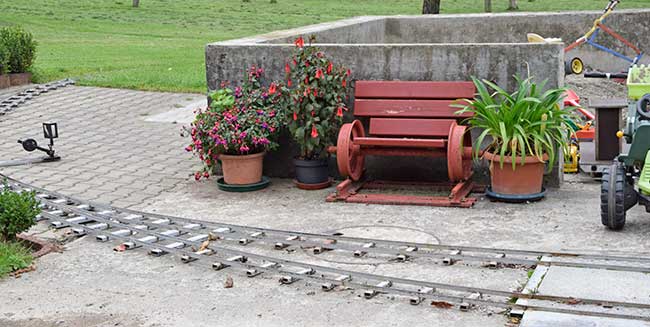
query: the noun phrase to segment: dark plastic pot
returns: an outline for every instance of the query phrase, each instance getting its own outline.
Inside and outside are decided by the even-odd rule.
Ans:
[[[327,182],[329,179],[328,159],[310,160],[306,160],[294,158],[293,162],[294,162],[296,173],[296,179],[299,183],[308,184],[319,184]]]

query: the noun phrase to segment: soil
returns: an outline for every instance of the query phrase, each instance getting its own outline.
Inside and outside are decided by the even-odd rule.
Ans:
[[[627,88],[624,81],[622,84],[614,80],[595,78],[584,78],[583,76],[569,75],[565,77],[566,86],[576,92],[580,98],[580,103],[587,108],[590,98],[627,98]]]

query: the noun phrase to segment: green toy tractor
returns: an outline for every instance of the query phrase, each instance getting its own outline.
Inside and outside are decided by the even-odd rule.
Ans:
[[[617,133],[618,138],[624,137],[627,143],[631,145],[628,153],[619,155],[613,164],[603,171],[601,189],[601,216],[602,224],[613,230],[619,230],[624,227],[626,219],[626,211],[637,204],[644,205],[647,212],[650,212],[650,66],[635,66],[630,67],[627,81],[629,98],[629,102],[626,125],[624,130]]]

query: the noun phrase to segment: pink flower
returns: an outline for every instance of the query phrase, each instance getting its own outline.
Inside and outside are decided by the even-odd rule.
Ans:
[[[315,125],[312,125],[311,136],[313,138],[319,137],[318,136],[318,132]]]
[[[191,152],[192,150],[192,146],[190,145],[191,146],[188,146],[184,149],[188,152]]]

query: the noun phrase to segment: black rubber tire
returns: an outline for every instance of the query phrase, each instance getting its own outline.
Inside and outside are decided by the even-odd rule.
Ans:
[[[626,211],[637,203],[637,195],[634,187],[627,182],[625,176],[625,167],[620,163],[616,163],[603,170],[601,188],[601,220],[602,224],[613,230],[620,230],[624,227],[626,220]]]
[[[572,75],[570,74],[578,75],[582,74],[584,71],[584,64],[581,59],[577,57],[574,57],[569,60],[565,60],[565,75]],[[576,63],[576,67],[574,67],[574,62]]]
[[[642,120],[650,120],[650,94],[645,94],[637,103],[637,112],[640,116],[639,119]]]

